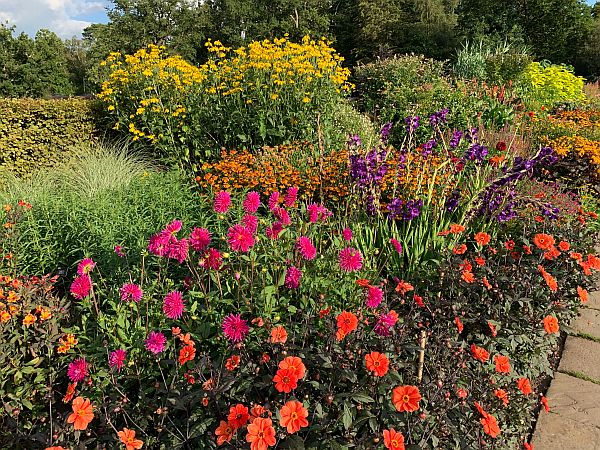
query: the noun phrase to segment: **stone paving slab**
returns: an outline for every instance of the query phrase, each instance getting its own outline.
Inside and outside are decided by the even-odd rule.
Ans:
[[[591,308],[595,309],[600,310],[600,291],[598,290],[597,290],[593,292],[589,292],[588,297],[588,302],[583,306],[586,308]]]
[[[570,336],[567,339],[559,367],[559,371],[568,372],[576,372],[581,373],[596,380],[600,380],[600,343],[578,337]],[[596,400],[600,409],[600,395]]]
[[[574,330],[578,333],[581,333],[596,338],[600,339],[600,309],[591,309],[587,307],[581,309],[577,318],[571,325]]]
[[[600,450],[600,389],[599,385],[560,373],[556,373],[547,394],[551,410],[548,414],[543,409],[540,414],[532,441],[535,450]]]

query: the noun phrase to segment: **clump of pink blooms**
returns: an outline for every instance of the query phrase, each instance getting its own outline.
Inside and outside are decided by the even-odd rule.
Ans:
[[[342,232],[342,236],[344,240],[349,241],[351,241],[353,236],[352,230],[349,228],[344,228]]]
[[[316,257],[317,251],[315,247],[309,238],[305,236],[301,236],[297,239],[296,246],[299,252],[304,259],[309,261],[314,259]]]
[[[309,217],[309,221],[312,223],[322,222],[326,222],[328,218],[332,216],[332,213],[326,208],[322,205],[317,204],[313,203],[307,206],[307,210]]]
[[[169,224],[160,232],[154,235],[150,238],[148,248],[149,252],[158,256],[174,259],[181,263],[187,258],[189,249],[188,238],[179,239],[175,236],[181,229],[182,224],[180,220],[175,220]]]
[[[302,274],[301,270],[294,266],[289,266],[286,271],[284,284],[287,288],[292,289],[296,289],[299,287]]]
[[[215,212],[221,214],[226,213],[229,209],[231,205],[231,196],[229,192],[225,191],[221,191],[216,194],[214,201],[213,207]]]
[[[249,327],[247,321],[241,318],[240,314],[230,314],[225,317],[222,323],[222,329],[227,339],[231,342],[235,344],[241,342],[245,338],[249,331]]]
[[[78,275],[85,275],[90,273],[95,268],[96,264],[93,260],[89,258],[85,258],[78,264],[77,271]]]
[[[383,291],[379,287],[373,286],[368,286],[366,306],[371,308],[375,308],[379,306],[383,299]]]
[[[190,245],[195,251],[200,252],[204,251],[210,245],[211,241],[211,234],[209,230],[205,228],[201,228],[195,227],[191,232],[189,237],[189,241]]]
[[[248,214],[253,214],[257,211],[260,206],[260,193],[253,191],[247,193],[242,206],[244,211]]]
[[[252,232],[242,225],[238,224],[228,229],[228,243],[234,251],[247,252],[254,246],[255,242]]]
[[[284,197],[284,203],[285,207],[290,208],[292,208],[296,202],[299,189],[298,187],[294,186],[288,188]]]
[[[92,286],[92,282],[90,276],[86,273],[75,278],[71,285],[70,290],[71,294],[77,299],[81,300],[88,297],[90,294]]]

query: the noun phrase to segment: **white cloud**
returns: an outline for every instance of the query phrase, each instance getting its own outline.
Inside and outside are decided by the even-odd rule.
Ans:
[[[0,0],[0,20],[16,26],[18,32],[23,31],[33,37],[37,31],[42,28],[50,29],[63,38],[69,38],[75,35],[80,35],[82,30],[89,25],[94,18],[101,16],[108,1],[104,0]]]

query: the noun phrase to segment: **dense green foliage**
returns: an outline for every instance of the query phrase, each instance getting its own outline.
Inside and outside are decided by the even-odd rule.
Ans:
[[[0,99],[0,168],[6,169],[20,175],[30,174],[33,170],[54,165],[59,162],[67,160],[92,138],[95,132],[93,102],[79,99],[61,100],[23,99]]]

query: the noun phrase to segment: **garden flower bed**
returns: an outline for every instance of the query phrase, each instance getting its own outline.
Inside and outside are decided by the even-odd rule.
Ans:
[[[563,151],[544,145],[558,137],[540,131],[540,144],[524,149],[496,137],[516,132],[508,127],[450,127],[458,121],[451,108],[442,108],[424,118],[414,115],[382,125],[380,142],[373,145],[353,133],[345,144],[324,138],[317,121],[317,141],[286,144],[282,133],[272,140],[280,146],[205,152],[199,141],[174,148],[172,138],[187,142],[193,123],[187,89],[207,104],[218,98],[226,112],[231,98],[246,99],[237,120],[252,112],[251,102],[259,102],[267,115],[269,100],[256,97],[255,80],[271,80],[268,93],[296,99],[293,114],[302,114],[302,127],[308,127],[316,108],[338,103],[348,75],[326,42],[276,40],[233,51],[216,43],[210,45],[217,61],[197,69],[152,47],[130,56],[112,55],[107,64],[112,71],[100,94],[115,124],[138,140],[160,141],[157,152],[167,163],[176,160],[194,173],[169,172],[133,161],[130,176],[103,181],[84,159],[60,176],[35,178],[5,190],[0,289],[0,389],[2,400],[0,447],[36,449],[124,448],[339,449],[505,449],[530,448],[530,428],[539,409],[549,407],[542,388],[553,368],[560,337],[587,298],[600,267],[600,258],[593,252],[598,226],[598,205],[569,180],[557,181]],[[304,89],[275,83],[264,71],[281,66],[332,91],[304,102]],[[146,89],[158,79],[169,111],[166,119]],[[262,144],[268,134],[259,124],[246,132]],[[57,192],[50,198],[35,186],[50,179]],[[220,71],[249,77],[238,90],[235,79]],[[546,119],[547,125],[566,118],[567,113]],[[93,160],[106,169],[111,157]],[[510,106],[497,99],[490,103],[504,110]],[[531,116],[515,118],[531,127]],[[235,144],[244,137],[221,137]]]

